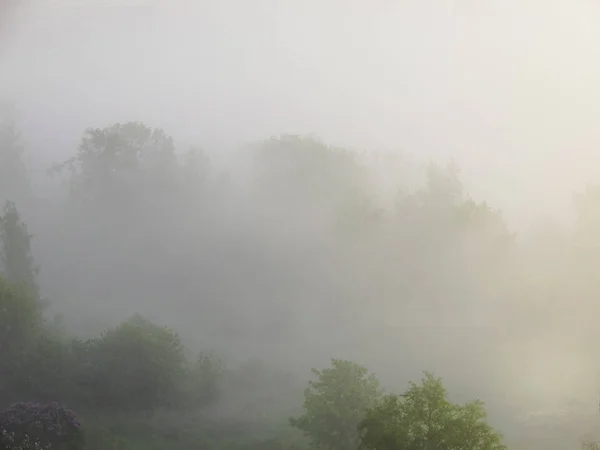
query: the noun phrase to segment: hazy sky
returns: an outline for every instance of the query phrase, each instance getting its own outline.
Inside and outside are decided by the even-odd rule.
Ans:
[[[222,149],[279,132],[314,132],[332,143],[377,149],[400,149],[422,157],[457,158],[471,193],[503,208],[511,221],[567,206],[571,191],[600,175],[600,128],[594,123],[600,112],[600,3],[589,0],[302,0],[152,0],[33,0],[23,3],[2,1],[13,9],[2,11],[0,42],[0,95],[17,103],[32,152],[51,161],[72,152],[82,130],[88,126],[104,126],[114,121],[139,120],[164,128],[184,144],[194,142],[213,149]]]

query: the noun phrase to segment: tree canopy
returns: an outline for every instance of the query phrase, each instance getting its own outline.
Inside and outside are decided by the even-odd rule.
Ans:
[[[447,397],[447,393],[440,378],[436,378],[430,373],[426,373],[420,384],[412,383],[409,389],[402,395],[390,394],[386,395],[379,404],[369,409],[365,417],[359,425],[361,448],[372,450],[410,450],[446,449],[453,450],[501,450],[505,448],[501,441],[501,436],[486,422],[486,413],[481,402],[474,401],[461,405],[450,402]]]
[[[305,433],[311,440],[314,446],[330,450],[347,450],[356,448],[358,444],[358,432],[357,427],[368,408],[373,407],[377,402],[381,393],[379,382],[374,375],[370,374],[366,368],[347,360],[332,359],[330,368],[319,370],[313,369],[316,380],[310,381],[309,385],[304,394],[304,414],[296,418],[291,419],[291,424]]]

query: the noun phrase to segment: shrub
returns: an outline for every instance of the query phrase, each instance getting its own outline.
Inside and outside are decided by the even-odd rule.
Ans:
[[[69,341],[51,330],[44,329],[37,334],[23,351],[12,360],[15,368],[15,375],[13,385],[21,397],[34,398],[39,401],[52,401],[59,398],[70,403],[79,399],[78,392],[72,381],[73,364]]]
[[[27,294],[25,290],[15,285],[11,284],[0,275],[0,350],[5,354],[24,344],[31,336],[35,335],[39,328],[43,324],[42,309],[42,305],[37,299]]]
[[[98,339],[88,342],[81,354],[80,364],[82,369],[79,379],[81,383],[85,383],[96,403],[110,409],[127,410],[146,410],[168,404],[173,396],[177,385],[184,375],[186,362],[183,346],[178,335],[169,329],[154,324],[137,315],[113,329],[107,331]]]
[[[0,413],[0,428],[2,432],[2,446],[7,449],[24,448],[28,445],[32,448],[51,448],[57,450],[81,450],[84,446],[84,439],[81,425],[73,411],[56,402],[47,404],[23,402],[14,404]]]
[[[45,446],[36,441],[32,439],[27,435],[24,436],[23,439],[17,440],[14,432],[7,432],[6,430],[0,429],[0,448],[7,450],[49,450],[53,447],[49,444]]]
[[[21,363],[23,355],[27,352],[31,342],[35,340],[43,324],[42,308],[38,300],[28,294],[21,288],[11,284],[0,275],[0,396],[4,402],[10,399],[16,390],[22,377]]]

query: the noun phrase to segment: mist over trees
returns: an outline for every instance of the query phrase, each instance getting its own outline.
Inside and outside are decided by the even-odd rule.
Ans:
[[[3,118],[0,122],[0,146],[1,150],[0,155],[0,179],[1,181],[0,190],[3,196],[2,201],[9,199],[14,201],[23,200],[29,189],[27,170],[23,160],[24,145],[12,114],[5,114]]]
[[[91,404],[104,418],[117,412],[138,417],[184,414],[247,423],[275,423],[281,429],[298,431],[294,438],[271,441],[272,433],[253,438],[263,446],[308,445],[300,430],[316,447],[334,449],[462,448],[496,450],[504,447],[477,398],[485,397],[497,422],[505,409],[523,410],[594,397],[595,374],[599,367],[594,344],[596,301],[600,288],[596,275],[599,212],[597,187],[580,194],[574,203],[575,221],[571,230],[545,223],[528,234],[516,234],[502,217],[501,211],[465,189],[457,164],[433,163],[416,169],[422,182],[398,178],[393,199],[383,196],[369,154],[332,146],[315,137],[284,134],[245,147],[238,153],[244,165],[215,168],[209,152],[196,148],[180,149],[167,131],[134,121],[85,130],[71,157],[47,168],[52,195],[35,190],[22,155],[26,151],[16,122],[8,118],[0,126],[0,198],[5,204],[0,220],[0,344],[2,350],[0,396],[2,403],[27,400],[68,402],[89,417]],[[394,395],[424,370],[440,374],[459,401],[450,400],[440,379],[429,373],[402,396]],[[436,421],[423,425],[423,404],[432,401]],[[301,396],[311,367],[328,367],[313,372],[317,379]],[[387,394],[366,368],[350,361],[360,361],[376,373]]]

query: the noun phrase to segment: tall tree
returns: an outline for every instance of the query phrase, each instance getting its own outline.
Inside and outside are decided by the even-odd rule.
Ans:
[[[208,180],[210,168],[210,161],[205,152],[200,149],[195,147],[191,147],[184,153],[182,163],[182,182],[195,193],[204,189]]]
[[[0,276],[0,349],[3,355],[0,359],[0,366],[5,368],[13,362],[5,358],[9,351],[15,347],[21,345],[33,335],[41,325],[43,320],[42,315],[42,311],[38,301],[24,292],[20,287],[8,282],[7,280]]]
[[[358,161],[355,154],[345,149],[330,146],[313,137],[286,134],[266,140],[258,145],[254,154],[254,169],[256,176],[254,186],[260,199],[280,213],[285,212],[291,223],[299,221],[308,224],[317,217],[328,219],[339,219],[339,215],[347,215],[358,210],[365,210],[371,195],[368,172]]]
[[[16,121],[13,114],[8,114],[0,120],[0,201],[12,200],[13,201],[22,199],[28,192],[29,187],[26,168],[23,160],[24,146],[22,142],[20,134],[17,128]]]
[[[3,213],[0,217],[0,268],[1,272],[9,282],[18,285],[24,289],[26,293],[36,299],[40,299],[37,277],[39,270],[32,255],[31,246],[31,240],[32,236],[28,231],[27,226],[22,220],[16,206],[13,202],[7,202],[4,208]]]
[[[71,173],[71,185],[73,193],[81,198],[92,198],[104,200],[112,203],[129,199],[140,200],[140,194],[150,191],[154,195],[167,185],[172,185],[175,180],[176,158],[173,139],[161,129],[151,128],[140,122],[130,122],[123,124],[118,123],[102,129],[96,128],[87,129],[82,138],[76,155],[52,169],[57,173],[67,168]]]
[[[366,368],[349,361],[333,359],[331,368],[321,370],[312,369],[317,379],[309,382],[309,386],[305,391],[304,414],[299,417],[290,419],[291,425],[303,431],[310,439],[314,447],[331,450],[351,450],[356,448],[359,442],[357,427],[368,409],[375,406],[381,394],[379,382],[374,375],[370,374]]]

